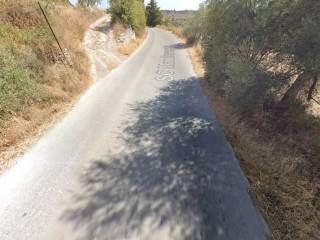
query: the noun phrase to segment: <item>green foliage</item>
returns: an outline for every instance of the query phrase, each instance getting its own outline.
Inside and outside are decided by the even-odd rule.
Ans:
[[[55,41],[50,31],[46,26],[41,26],[28,28],[19,28],[9,23],[3,22],[0,25],[0,108],[0,121],[9,114],[13,114],[34,101],[42,101],[44,96],[39,91],[37,85],[43,75],[43,64],[35,56],[34,49],[43,46],[53,45]],[[17,46],[21,46],[18,51]],[[20,55],[18,52],[21,50]]]
[[[25,67],[23,61],[15,59],[12,55],[14,55],[8,49],[1,47],[0,50],[0,69],[1,67],[0,76],[0,117],[2,117],[6,114],[9,114],[17,111],[26,104],[33,100],[39,96],[36,86],[36,82],[32,75],[32,73],[29,69]]]
[[[149,4],[148,4],[146,8],[147,18],[147,25],[153,27],[157,26],[157,25],[161,24],[162,20],[162,14],[159,7],[158,6],[156,1],[155,0],[151,0]]]
[[[270,4],[266,15],[270,21],[269,25],[276,25],[275,31],[277,34],[278,39],[273,44],[274,46],[281,54],[292,55],[298,68],[311,74],[320,73],[320,44],[319,46],[320,38],[320,13],[319,15],[320,7],[320,1],[316,0],[298,0],[292,1],[286,0],[282,0],[277,2],[273,0]]]
[[[4,37],[7,33],[9,30],[9,25],[1,23],[0,24],[0,37]]]
[[[100,1],[102,0],[79,0],[78,3],[80,6],[84,6],[88,7],[90,6],[94,6],[102,2]]]
[[[144,7],[143,2],[140,0],[110,0],[110,11],[114,19],[116,19],[116,18],[120,19],[126,24],[130,26],[138,33],[142,32],[144,29],[146,25],[146,19]]]
[[[134,30],[139,33],[143,31],[145,29],[146,25],[146,18],[144,6],[141,0],[135,0],[132,2],[131,13],[132,11],[131,18],[129,19]]]
[[[0,23],[0,38],[4,39],[9,42],[11,43],[15,42],[21,44],[29,45],[30,44],[36,44],[40,41],[44,41],[50,45],[53,45],[55,41],[54,38],[48,28],[44,27],[31,28],[27,29],[23,29],[19,28],[7,23]]]
[[[43,67],[32,54],[35,54],[32,49],[38,49],[39,46],[55,45],[55,41],[50,31],[46,26],[41,26],[28,28],[19,28],[9,23],[3,22],[0,25],[0,107],[0,119],[3,119],[3,117],[18,111],[26,105],[34,101],[43,100],[43,94],[39,92],[37,85],[43,73]],[[23,55],[18,54],[18,50],[13,51],[17,46],[24,46]],[[29,50],[33,53],[31,54],[27,51]]]
[[[263,104],[263,98],[267,98],[276,90],[287,85],[293,72],[304,72],[308,76],[313,76],[320,73],[320,13],[320,1],[316,0],[225,0],[210,0],[201,6],[199,11],[190,17],[185,26],[183,33],[189,43],[201,42],[204,49],[204,59],[207,66],[207,75],[211,85],[225,93],[228,99],[235,103],[243,102],[243,108],[247,107],[249,102],[257,106]],[[281,77],[277,77],[275,73],[269,70],[285,63],[290,64],[288,72],[284,72]],[[271,55],[276,57],[270,59]]]
[[[206,9],[205,10],[205,5],[201,4],[199,9],[198,11],[190,13],[190,15],[185,23],[183,27],[183,36],[187,39],[187,43],[190,44],[195,44],[196,42],[201,40],[202,36],[202,26],[205,20],[204,18]]]
[[[225,73],[229,77],[225,80],[223,88],[225,91],[225,95],[232,105],[237,108],[244,109],[247,111],[252,111],[262,107],[265,99],[267,98],[268,90],[272,85],[272,78],[264,73],[261,69],[257,67],[253,61],[245,55],[241,54],[237,54],[230,56],[227,62]]]

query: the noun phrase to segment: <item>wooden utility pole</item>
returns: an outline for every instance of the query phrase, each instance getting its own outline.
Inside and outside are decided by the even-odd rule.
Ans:
[[[46,15],[44,10],[41,5],[39,1],[38,4],[45,19],[56,41],[63,56],[66,61],[68,61],[66,54],[67,50],[65,48],[65,50],[63,49],[61,44],[54,31]],[[71,58],[69,64],[71,67],[72,65]]]

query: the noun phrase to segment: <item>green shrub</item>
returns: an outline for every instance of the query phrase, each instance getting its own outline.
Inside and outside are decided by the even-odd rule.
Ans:
[[[204,18],[206,9],[205,9],[204,5],[200,5],[200,9],[198,11],[194,12],[191,13],[188,17],[183,27],[183,33],[182,31],[183,36],[187,39],[187,43],[190,44],[194,44],[202,39],[202,27],[205,20]]]
[[[55,42],[54,38],[52,34],[48,28],[44,27],[38,27],[34,28],[22,29],[6,23],[0,23],[0,38],[4,38],[7,41],[11,43],[15,42],[21,44],[29,45],[32,44],[36,44],[40,41],[45,42],[50,45],[53,45]]]
[[[24,63],[20,60],[15,59],[12,54],[7,48],[1,47],[0,50],[0,108],[0,117],[2,118],[4,115],[16,112],[23,107],[23,105],[27,104],[36,99],[40,97],[36,87],[36,82],[32,75],[31,71],[25,67]]]
[[[9,25],[2,23],[0,23],[0,37],[4,37],[8,31],[9,29]]]
[[[139,0],[133,0],[132,2],[132,6],[130,12],[131,12],[129,20],[130,24],[136,32],[140,33],[141,32],[145,29],[146,25],[146,17],[143,3]]]
[[[139,33],[143,31],[146,26],[146,17],[145,12],[144,5],[141,0],[110,0],[110,4],[111,6],[109,11],[110,11],[113,17],[113,19],[120,19],[126,24],[132,27],[133,28],[135,32]]]
[[[211,85],[218,90],[226,90],[230,96],[231,84],[240,87],[243,83],[243,77],[261,77],[269,79],[267,85],[259,83],[265,81],[255,80],[260,84],[254,86],[263,88],[261,90],[257,89],[259,93],[273,91],[274,99],[278,99],[278,88],[287,89],[287,86],[291,86],[279,103],[285,103],[284,99],[290,100],[285,104],[292,102],[308,85],[308,101],[315,89],[308,83],[312,77],[315,84],[320,73],[320,33],[319,29],[320,21],[320,0],[261,0],[257,1],[241,0],[237,1],[231,0],[208,0],[199,11],[190,17],[184,28],[183,34],[191,44],[200,40],[204,49],[204,58],[206,65],[207,75]],[[293,74],[301,74],[295,84],[289,84]],[[286,66],[281,73],[277,72],[270,76],[271,72],[280,66]],[[254,94],[240,91],[234,94],[243,94],[243,100]],[[247,76],[243,75],[241,67],[247,67]],[[245,62],[235,61],[238,56],[244,57]],[[248,79],[246,83],[251,86],[252,79]],[[250,69],[247,58],[254,68]],[[259,75],[255,72],[258,68]],[[254,105],[255,99],[252,99]]]
[[[261,110],[268,93],[268,91],[271,85],[271,78],[255,65],[250,59],[243,55],[238,54],[236,55],[230,56],[227,63],[225,72],[227,76],[223,88],[225,91],[225,95],[232,105],[237,108],[243,111],[249,111],[256,110],[258,107]]]
[[[148,26],[153,27],[154,27],[162,23],[162,17],[163,17],[159,7],[158,6],[156,1],[154,0],[150,0],[150,1],[146,7],[147,23]]]

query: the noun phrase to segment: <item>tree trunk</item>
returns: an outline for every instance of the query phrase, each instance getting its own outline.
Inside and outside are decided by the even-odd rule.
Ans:
[[[318,74],[315,74],[315,76],[313,78],[312,84],[310,88],[309,89],[307,99],[307,101],[310,101],[312,99],[312,95],[314,91],[316,88],[317,83],[319,79]]]
[[[299,92],[303,87],[304,86],[306,81],[308,80],[310,75],[304,72],[300,74],[296,80],[292,85],[287,91],[282,98],[279,103],[279,106],[284,106],[294,101],[296,98]]]

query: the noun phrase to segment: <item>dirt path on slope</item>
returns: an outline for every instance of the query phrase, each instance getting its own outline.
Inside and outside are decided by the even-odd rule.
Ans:
[[[102,18],[95,23],[91,25],[89,30],[87,32],[84,41],[84,46],[91,60],[92,64],[91,71],[91,75],[94,80],[99,80],[105,77],[110,71],[121,63],[126,57],[122,55],[118,52],[118,44],[111,27],[111,16],[109,15]]]

